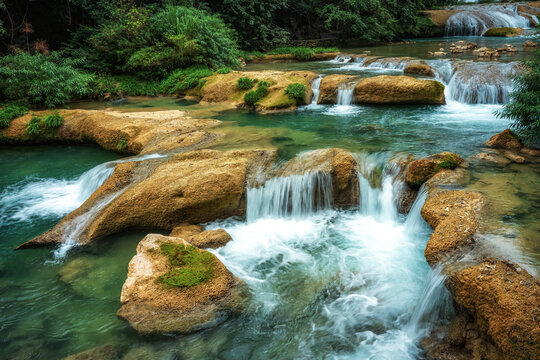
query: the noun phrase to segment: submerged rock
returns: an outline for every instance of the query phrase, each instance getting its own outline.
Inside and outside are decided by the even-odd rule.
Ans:
[[[372,104],[445,104],[444,89],[444,85],[434,80],[422,80],[406,76],[393,76],[383,75],[365,79],[359,82],[354,89],[354,103],[361,104],[367,103]]]
[[[230,314],[241,310],[244,297],[242,294],[243,282],[235,277],[213,254],[197,249],[181,238],[169,237],[150,233],[139,243],[136,254],[130,262],[127,279],[122,288],[121,305],[117,315],[126,320],[139,334],[164,333],[187,333],[218,324]]]
[[[93,360],[97,359],[104,360],[114,360],[121,359],[121,352],[119,348],[115,345],[111,344],[107,344],[98,347],[65,357],[61,360]]]
[[[411,186],[416,188],[420,186],[440,171],[447,169],[453,169],[466,163],[459,155],[448,152],[443,152],[443,153],[431,155],[425,158],[413,161],[408,165],[406,176],[406,182]]]

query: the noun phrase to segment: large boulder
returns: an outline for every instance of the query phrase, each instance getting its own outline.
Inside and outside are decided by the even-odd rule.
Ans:
[[[445,104],[444,87],[440,82],[432,80],[422,80],[407,76],[394,76],[383,75],[369,78],[360,81],[355,87],[354,92],[354,103],[361,104]]]
[[[262,165],[275,157],[275,151],[252,150],[223,152],[212,150],[200,150],[180,154],[168,159],[149,160],[119,164],[108,180],[82,205],[59,222],[55,227],[44,234],[22,245],[23,247],[61,243],[70,240],[82,245],[86,244],[97,238],[131,228],[145,228],[171,230],[177,225],[187,222],[198,223],[245,214],[245,186],[253,170],[260,171]]]
[[[255,109],[259,111],[269,111],[289,109],[294,109],[297,105],[301,105],[310,103],[313,96],[310,84],[313,79],[317,77],[315,73],[307,71],[298,71],[288,72],[265,70],[267,71],[247,72],[234,71],[227,74],[215,74],[206,78],[200,93],[202,103],[221,103],[236,107],[245,107],[244,96],[248,91],[256,90],[257,84],[251,89],[247,90],[239,90],[237,83],[239,78],[249,78],[253,80],[264,81],[269,82],[268,94],[256,103]],[[284,92],[288,86],[294,83],[300,83],[306,87],[306,95],[302,102],[298,103]]]
[[[243,282],[235,277],[214,255],[204,250],[197,249],[181,238],[169,237],[156,234],[149,234],[137,245],[137,253],[129,263],[128,274],[121,293],[121,306],[117,315],[126,320],[140,334],[165,333],[187,333],[218,324],[230,314],[241,310],[244,298]]]
[[[417,188],[423,184],[440,171],[449,169],[453,169],[466,163],[463,158],[456,154],[448,152],[442,152],[442,153],[431,155],[425,158],[419,159],[411,162],[407,168],[406,179],[407,184],[412,187]]]
[[[477,358],[490,359],[537,359],[540,355],[540,327],[537,322],[540,317],[540,282],[517,265],[504,261],[491,260],[464,269],[449,278],[448,284],[456,302],[474,316],[476,328],[481,333],[481,342],[473,345]]]
[[[64,118],[63,124],[57,129],[43,129],[39,135],[30,135],[26,133],[26,127],[33,116],[45,116],[49,111],[35,112],[13,120],[8,127],[1,131],[0,142],[9,143],[28,143],[32,144],[55,141],[94,143],[108,150],[119,151],[124,153],[141,154],[179,150],[192,149],[205,145],[214,140],[217,136],[207,130],[220,124],[220,121],[211,119],[195,119],[190,117],[187,112],[175,110],[148,112],[133,112],[82,110],[63,110],[59,112]]]
[[[524,146],[521,142],[515,135],[511,130],[507,129],[491,137],[486,143],[489,147],[500,149],[511,150],[519,150]]]
[[[424,61],[416,61],[412,62],[409,62],[405,68],[404,69],[404,73],[408,74],[412,74],[428,76],[433,76],[434,74],[433,69]]]
[[[445,9],[440,10],[430,10],[422,11],[422,13],[426,15],[431,21],[433,25],[433,29],[429,35],[434,37],[445,36],[445,29],[447,20],[453,15],[463,10]]]
[[[348,83],[357,79],[357,77],[349,75],[334,74],[323,77],[321,81],[319,89],[319,93],[318,104],[336,104],[338,100],[338,91],[340,87]]]

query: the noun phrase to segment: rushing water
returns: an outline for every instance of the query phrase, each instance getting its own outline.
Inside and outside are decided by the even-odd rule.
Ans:
[[[115,155],[95,148],[59,146],[12,148],[0,148],[0,165],[7,170],[0,175],[0,351],[2,358],[53,359],[112,342],[131,358],[202,359],[330,358],[335,359],[415,359],[423,357],[418,341],[434,326],[447,320],[452,311],[439,269],[430,269],[422,255],[431,231],[419,213],[427,194],[421,190],[408,216],[397,214],[395,202],[403,187],[396,177],[398,169],[387,161],[396,154],[406,153],[421,156],[448,150],[466,157],[478,153],[489,136],[508,127],[508,122],[493,115],[506,100],[511,87],[507,74],[515,64],[428,59],[438,79],[446,85],[447,106],[352,106],[353,81],[340,88],[338,105],[316,105],[322,75],[313,80],[314,102],[293,113],[260,114],[241,111],[216,113],[220,110],[170,98],[128,100],[113,106],[125,109],[190,109],[228,122],[215,130],[223,135],[217,149],[276,147],[282,160],[314,148],[341,147],[355,152],[360,166],[358,174],[360,197],[358,206],[337,210],[332,203],[332,182],[330,174],[316,171],[270,179],[258,187],[247,189],[247,216],[210,223],[207,228],[225,228],[234,238],[226,246],[214,251],[230,270],[248,285],[252,296],[244,313],[206,331],[184,336],[138,337],[126,323],[116,318],[121,288],[137,244],[147,232],[121,233],[92,245],[73,249],[73,241],[62,247],[11,251],[16,246],[46,231],[90,196],[95,189],[106,180],[117,162],[144,158],[117,159]],[[470,189],[495,194],[492,222],[486,225],[485,243],[534,270],[540,259],[538,239],[539,165],[488,166],[472,161]],[[404,62],[398,59],[381,59],[366,65],[362,59],[343,58],[328,62],[275,65],[317,70],[320,74],[345,73],[362,77],[384,74],[403,75]],[[441,42],[446,46],[456,39],[438,39],[407,48],[402,46],[371,49],[396,57],[414,48],[418,55]],[[77,220],[65,235],[76,237]],[[80,220],[90,219],[92,212],[87,212]]]

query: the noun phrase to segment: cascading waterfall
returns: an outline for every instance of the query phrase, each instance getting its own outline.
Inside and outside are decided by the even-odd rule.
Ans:
[[[488,4],[490,5],[466,6],[460,6],[452,7],[452,9],[462,10],[449,17],[446,23],[445,32],[447,36],[466,36],[481,35],[490,28],[501,27],[525,28],[529,26],[529,19],[518,14],[517,4]]]
[[[317,104],[320,92],[320,86],[323,76],[324,75],[320,75],[314,79],[311,84],[311,87],[313,92],[313,96],[312,100],[311,105],[315,105]]]
[[[90,197],[93,192],[107,180],[114,170],[116,164],[128,161],[139,161],[163,157],[166,155],[151,154],[112,161],[98,165],[72,180],[60,179],[38,179],[30,178],[7,188],[0,195],[0,221],[4,222],[9,221],[31,221],[32,218],[39,217],[62,216],[77,208]]]
[[[347,106],[352,105],[354,88],[356,84],[354,83],[344,83],[339,85],[338,89],[337,100],[337,105]]]
[[[314,172],[268,180],[263,187],[247,190],[247,222],[231,219],[210,224],[207,228],[225,228],[233,238],[225,247],[213,251],[232,272],[247,283],[252,293],[252,316],[246,321],[259,332],[258,340],[251,337],[251,346],[238,356],[262,357],[278,353],[285,357],[318,357],[322,352],[335,359],[372,358],[415,359],[421,356],[418,343],[429,331],[430,327],[444,316],[449,303],[443,285],[444,277],[437,271],[430,271],[422,253],[429,235],[429,228],[422,220],[420,210],[425,199],[425,192],[421,192],[406,220],[398,214],[395,200],[401,189],[396,177],[399,169],[391,164],[385,166],[380,163],[388,154],[365,156],[359,161],[361,169],[358,179],[360,186],[361,207],[347,211],[331,209],[331,179],[328,174]],[[232,335],[238,342],[248,337],[243,326],[231,327]],[[373,187],[367,179],[378,184]]]
[[[330,174],[323,172],[310,172],[305,174],[274,178],[267,181],[263,186],[256,188],[248,188],[247,193],[248,204],[246,212],[248,222],[252,222],[258,219],[270,217],[277,218],[283,218],[287,217],[296,218],[300,218],[305,217],[319,210],[328,209],[331,207],[332,199],[332,180]]]

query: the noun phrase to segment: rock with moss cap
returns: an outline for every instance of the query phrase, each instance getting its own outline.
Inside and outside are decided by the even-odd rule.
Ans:
[[[420,186],[440,171],[448,169],[454,169],[459,166],[463,166],[465,163],[464,159],[455,153],[443,152],[442,153],[436,154],[417,160],[411,162],[408,167],[406,176],[406,180],[409,185],[416,188]]]
[[[515,135],[511,130],[507,129],[491,137],[489,141],[486,142],[486,145],[493,148],[509,150],[520,150],[523,145],[519,139]]]
[[[139,243],[136,254],[129,264],[127,279],[123,286],[121,296],[121,307],[116,315],[126,320],[139,334],[164,333],[187,333],[216,325],[232,313],[241,311],[245,296],[243,282],[235,277],[214,255],[191,245],[183,239],[155,234],[149,234]]]

